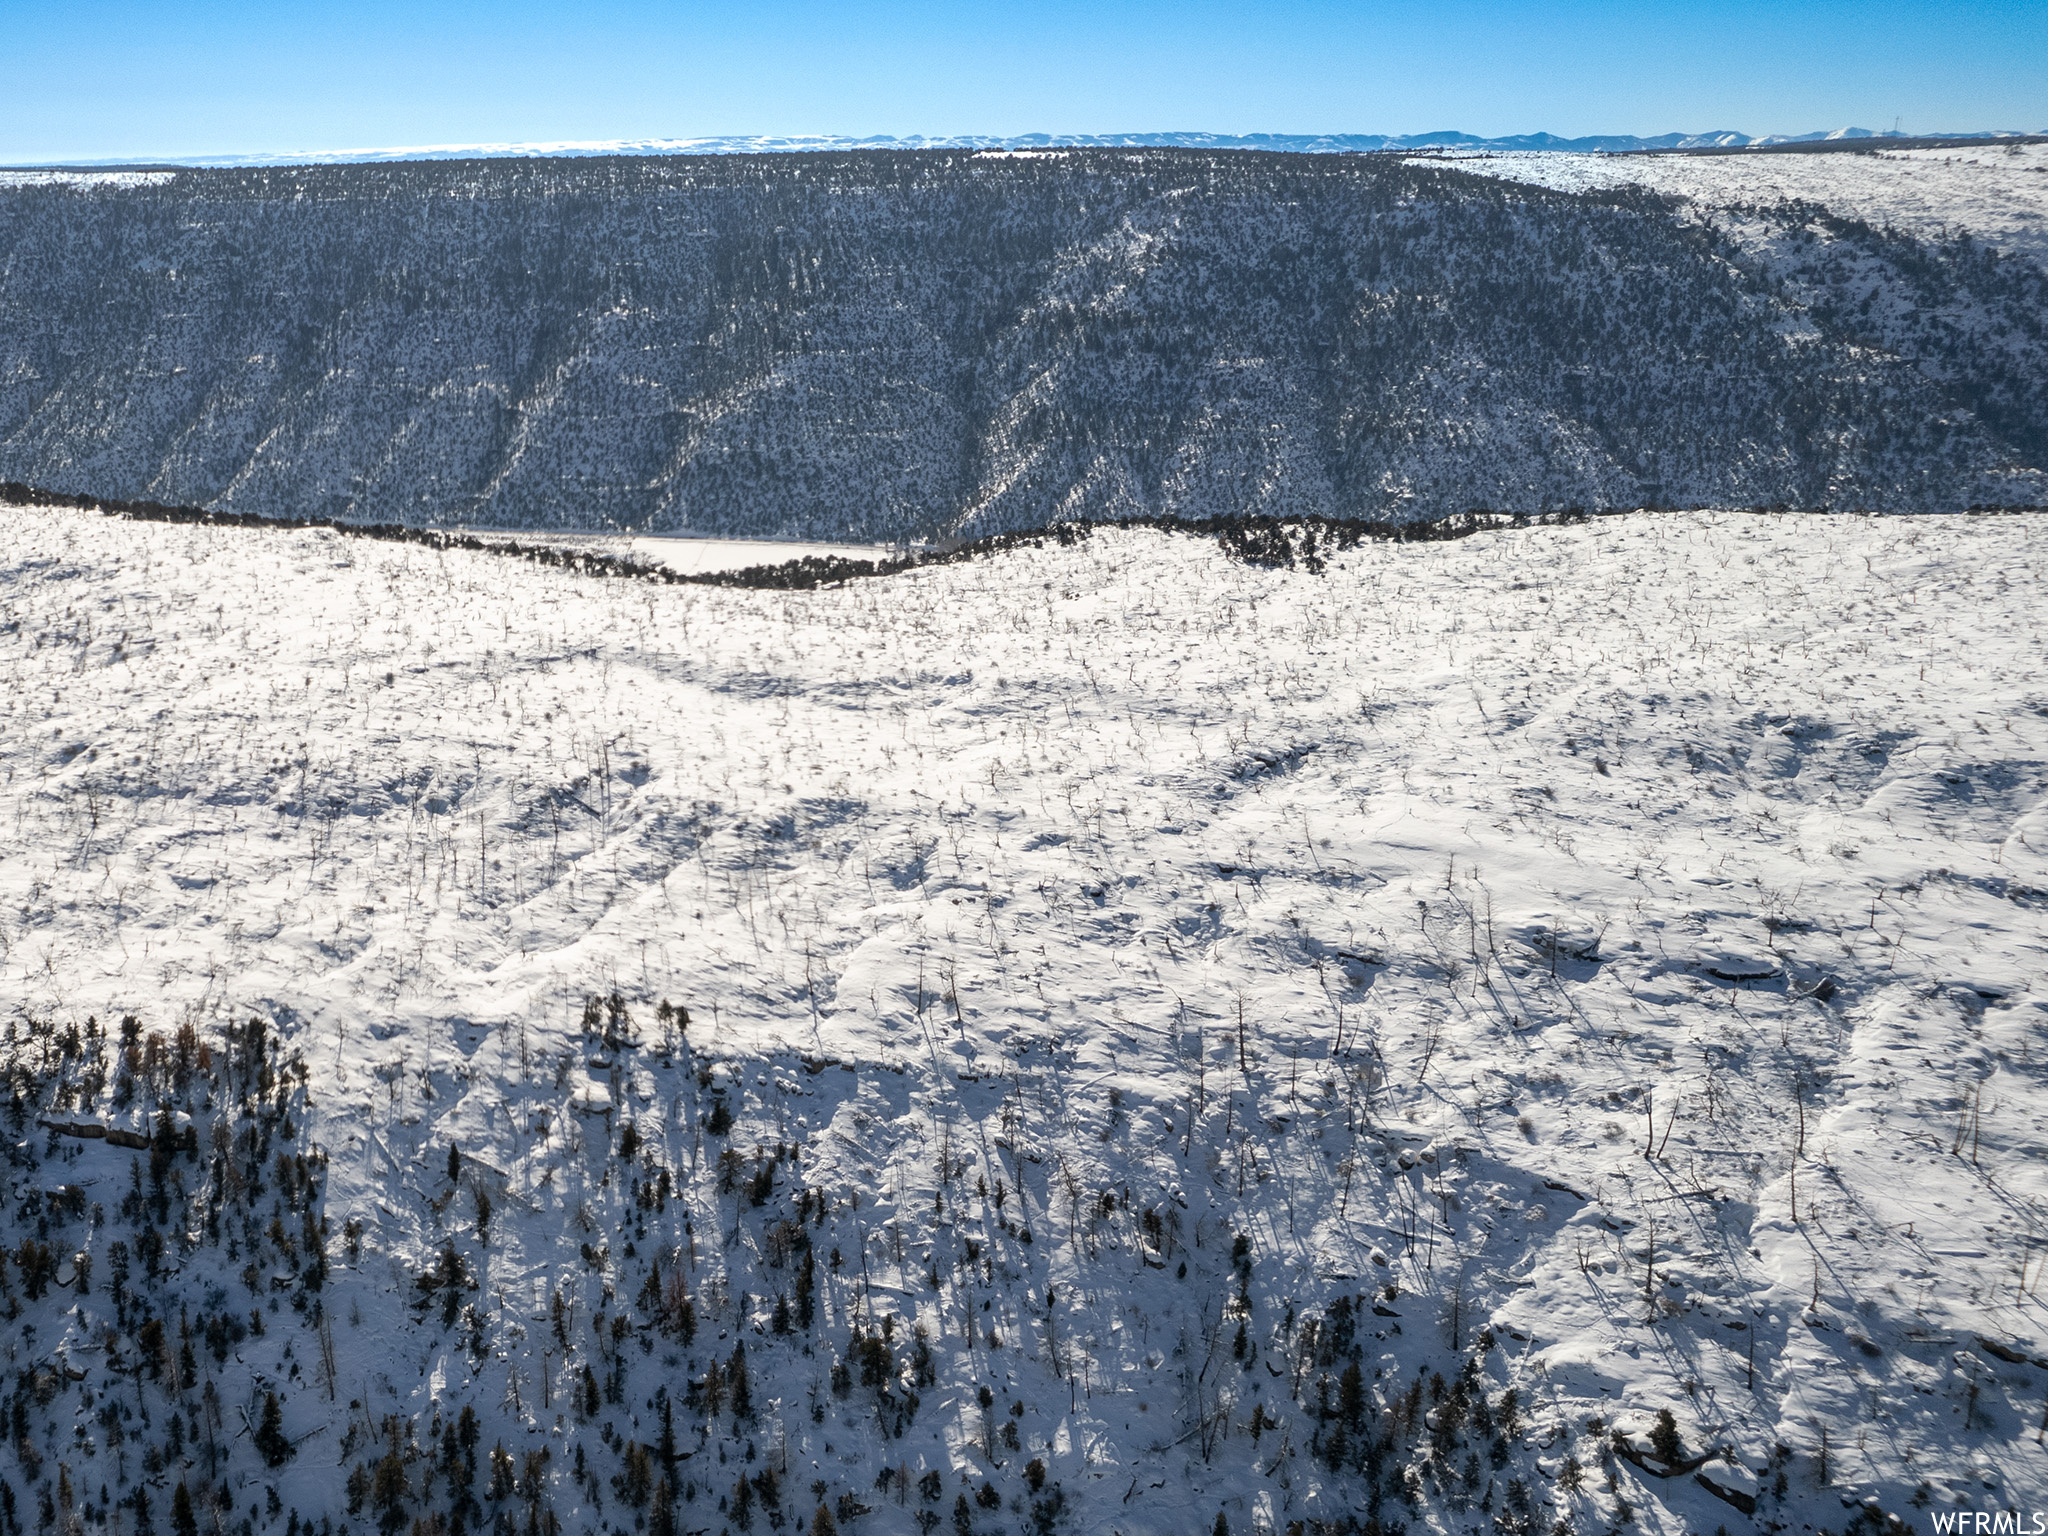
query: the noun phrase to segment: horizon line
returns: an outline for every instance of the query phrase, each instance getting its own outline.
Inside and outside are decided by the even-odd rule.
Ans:
[[[460,159],[792,153],[866,149],[963,149],[979,151],[1177,147],[1309,152],[1369,152],[1453,149],[1567,153],[1623,153],[1664,150],[1717,150],[1835,145],[2026,139],[2048,136],[2047,130],[1993,129],[1919,133],[1848,127],[1795,134],[1751,135],[1728,129],[1654,135],[1600,134],[1567,137],[1544,132],[1486,137],[1449,129],[1410,134],[1348,133],[1213,133],[1196,129],[1111,133],[939,134],[741,134],[573,140],[498,141],[197,155],[115,156],[45,160],[0,165],[6,171],[236,168]]]

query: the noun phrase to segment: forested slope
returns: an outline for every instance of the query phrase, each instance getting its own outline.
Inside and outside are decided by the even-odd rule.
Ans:
[[[1265,512],[1377,517],[1653,503],[1930,509],[2043,500],[2042,275],[2031,263],[1846,225],[1825,235],[1880,292],[1878,306],[1821,301],[1741,243],[1638,188],[1568,193],[1374,157],[1097,149],[1005,159],[948,152],[473,162],[208,171],[0,187],[0,477],[70,491],[342,518],[884,539],[974,533],[1070,517]]]

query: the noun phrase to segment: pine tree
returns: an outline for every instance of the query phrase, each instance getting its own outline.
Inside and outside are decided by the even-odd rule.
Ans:
[[[648,1320],[660,1324],[666,1321],[664,1313],[664,1282],[658,1254],[651,1263],[649,1272],[636,1298],[637,1303]]]
[[[174,1490],[171,1519],[174,1536],[198,1536],[198,1526],[193,1510],[190,1495],[185,1483],[181,1481]]]
[[[254,1437],[254,1444],[268,1467],[275,1468],[280,1467],[294,1456],[294,1448],[283,1431],[280,1404],[275,1391],[266,1391],[259,1425]]]
[[[380,1527],[387,1533],[396,1533],[404,1524],[404,1504],[412,1491],[399,1450],[394,1449],[387,1452],[377,1463],[372,1479],[371,1498],[378,1512]]]
[[[796,1317],[800,1326],[807,1332],[812,1329],[815,1319],[815,1258],[807,1238],[803,1247],[803,1257],[796,1281]]]
[[[750,1420],[753,1416],[750,1387],[743,1342],[737,1344],[729,1363],[727,1371],[732,1410],[735,1421]]]
[[[1340,1376],[1338,1415],[1347,1428],[1356,1431],[1362,1427],[1366,1404],[1365,1393],[1360,1365],[1354,1360]]]
[[[510,1453],[506,1451],[501,1440],[495,1445],[491,1454],[492,1472],[488,1496],[494,1502],[500,1502],[513,1496],[516,1490],[514,1463]]]

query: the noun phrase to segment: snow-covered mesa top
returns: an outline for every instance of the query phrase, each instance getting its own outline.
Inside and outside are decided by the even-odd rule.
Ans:
[[[1916,149],[1877,149],[1867,154],[1716,156],[1665,155],[1616,157],[1590,154],[1497,153],[1458,159],[1469,170],[1573,192],[1635,184],[1688,199],[1704,213],[1793,202],[1813,204],[1834,215],[1898,230],[1925,241],[1964,231],[1994,248],[2048,265],[2048,144],[2029,143]]]

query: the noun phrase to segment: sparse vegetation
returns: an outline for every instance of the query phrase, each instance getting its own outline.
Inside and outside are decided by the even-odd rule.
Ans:
[[[400,1532],[967,1529],[1043,1536],[1129,1515],[1095,1453],[1170,1480],[1178,1520],[1256,1529],[1262,1492],[1381,1523],[1526,1535],[1734,1517],[1681,1462],[1787,1523],[1909,1493],[2036,1434],[2043,1388],[2015,1320],[2037,1315],[2038,1256],[2020,1206],[1953,1282],[1903,1284],[1900,1255],[1963,1242],[1876,1215],[1894,1187],[1932,1193],[1961,1233],[1977,1193],[2022,1167],[2040,1058],[2023,995],[1950,987],[1931,912],[1996,954],[2031,943],[2029,763],[2048,756],[2047,715],[1997,701],[2026,690],[2038,524],[1693,517],[1494,530],[1460,542],[1339,549],[1319,576],[1150,530],[1112,532],[795,596],[615,581],[409,542],[31,513],[2,526],[8,586],[0,956],[16,1003],[0,1024],[9,1142],[0,1296],[14,1342],[0,1473],[24,1530],[69,1510],[91,1527]],[[1793,1380],[1855,1385],[1854,1405],[1775,1451]],[[1860,886],[1831,849],[1847,827],[1892,869],[1915,861],[1917,888]],[[1905,772],[1908,734],[1945,751],[1954,782]],[[1940,1102],[1938,1145],[1901,1105]]]

